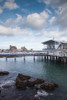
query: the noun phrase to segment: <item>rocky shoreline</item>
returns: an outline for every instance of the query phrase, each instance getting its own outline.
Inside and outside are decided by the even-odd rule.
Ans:
[[[22,73],[19,73],[16,78],[15,83],[12,85],[9,84],[5,85],[0,88],[0,99],[3,100],[9,100],[11,97],[12,99],[11,100],[14,100],[11,96],[11,95],[14,96],[18,96],[20,94],[21,91],[22,96],[21,94],[21,98],[23,99],[25,97],[23,95],[26,95],[24,100],[27,100],[28,97],[28,100],[40,100],[39,99],[34,97],[34,96],[37,92],[38,91],[43,90],[49,93],[50,91],[50,93],[55,90],[58,86],[58,84],[51,82],[47,82],[43,79],[37,78],[37,79],[33,77],[21,74]],[[9,75],[9,72],[7,71],[0,71],[0,76],[7,75]],[[15,100],[17,100],[21,100],[21,99],[17,99],[15,98]],[[12,94],[12,91],[14,91],[14,94]],[[5,93],[6,91],[6,95],[4,96],[3,96]],[[28,91],[29,94],[25,93]],[[8,95],[10,95],[10,98],[9,97]],[[18,98],[20,97],[16,97]],[[7,97],[8,99],[6,99]],[[30,95],[32,96],[29,96]]]
[[[19,73],[16,79],[16,86],[17,88],[23,90],[27,88],[25,87],[30,87],[31,89],[31,87],[36,89],[37,91],[38,89],[41,90],[42,89],[46,91],[51,91],[56,90],[54,89],[58,87],[58,84],[51,82],[47,83],[45,80],[37,78],[38,79],[35,79],[29,76],[24,75],[20,73]]]

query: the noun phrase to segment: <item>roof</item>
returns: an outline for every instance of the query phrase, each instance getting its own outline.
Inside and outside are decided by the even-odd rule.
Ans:
[[[54,40],[51,40],[47,41],[41,43],[43,44],[58,44],[59,42]]]
[[[67,43],[62,43],[60,44],[67,45]]]

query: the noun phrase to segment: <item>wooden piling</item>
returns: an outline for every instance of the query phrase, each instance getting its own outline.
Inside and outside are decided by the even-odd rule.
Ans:
[[[42,57],[42,62],[43,60],[43,55]]]
[[[25,55],[24,57],[24,62],[25,60]]]
[[[51,60],[51,55],[50,57],[50,62]]]
[[[56,57],[56,63],[57,61],[57,55]]]
[[[35,61],[35,55],[34,57],[34,63]]]
[[[48,60],[48,55],[47,57],[47,62]]]
[[[14,57],[14,61],[16,61],[16,57]]]
[[[63,63],[63,58],[61,56],[61,63]]]
[[[55,60],[54,55],[53,57],[53,63]]]
[[[7,58],[6,56],[6,60],[7,62]]]
[[[66,58],[64,58],[64,63],[66,63]]]
[[[44,60],[46,61],[46,56],[44,56]]]

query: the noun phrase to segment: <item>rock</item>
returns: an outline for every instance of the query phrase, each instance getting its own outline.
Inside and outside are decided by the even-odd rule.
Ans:
[[[13,86],[11,85],[5,85],[1,87],[5,88],[11,88]]]
[[[10,73],[7,71],[0,71],[0,75],[8,75]]]
[[[17,77],[16,80],[16,84],[17,88],[22,89],[26,89],[27,83],[27,81],[24,81]]]
[[[1,93],[1,88],[0,90],[0,95]]]
[[[22,89],[26,89],[28,82],[28,80],[32,77],[24,75],[20,73],[19,73],[16,79],[16,84],[17,88]]]
[[[18,74],[18,78],[20,78],[22,80],[28,80],[32,77],[24,75],[20,73]]]
[[[41,79],[37,78],[39,79],[37,79],[33,82],[36,84],[40,84],[45,82],[45,80]]]
[[[28,85],[29,87],[33,87],[35,85],[39,84],[44,83],[44,80],[42,79],[37,79],[33,81],[28,81]]]
[[[16,79],[16,86],[21,89],[26,89],[27,85],[29,87],[34,87],[34,85],[43,83],[45,81],[42,79],[37,79],[32,81],[28,79],[32,78],[29,76],[24,75],[20,73],[19,73]]]
[[[53,83],[55,87],[59,87],[59,85],[55,83]]]
[[[34,81],[28,81],[27,84],[28,87],[34,87],[35,83]]]
[[[29,98],[29,100],[40,100],[37,98],[32,96],[32,97]]]
[[[45,83],[41,85],[40,88],[47,91],[51,91],[55,89],[55,88],[59,86],[55,83]]]
[[[42,79],[37,78],[39,79],[31,80],[34,79],[29,76],[24,75],[19,73],[16,79],[16,87],[23,90],[24,89],[26,89],[26,87],[33,87],[37,89],[38,91],[38,89],[42,89],[48,91],[52,91],[53,90],[57,87],[59,86],[55,83],[43,83],[46,81]],[[39,87],[37,87],[38,85],[39,83]]]

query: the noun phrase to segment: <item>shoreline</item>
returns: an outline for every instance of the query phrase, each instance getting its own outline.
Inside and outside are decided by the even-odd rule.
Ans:
[[[33,87],[28,87],[25,89],[18,89],[15,84],[16,81],[15,80],[13,81],[12,82],[7,80],[5,85],[4,83],[1,87],[0,85],[1,92],[0,93],[0,99],[3,100],[10,100],[8,99],[13,100],[19,100],[23,99],[24,100],[41,100],[39,98],[53,95],[52,92],[45,92],[47,91],[40,89],[42,90],[38,89],[37,89]],[[5,77],[3,76],[7,77],[9,75],[4,76],[6,75],[2,76],[1,74],[1,77]],[[28,76],[24,75],[24,77],[28,78]],[[37,84],[41,83],[39,82],[39,80]],[[18,77],[17,75],[16,79]],[[36,78],[35,80],[37,80]],[[18,75],[19,75],[19,74],[18,73]],[[22,75],[23,75],[23,74],[22,73]],[[29,75],[29,77],[30,77],[30,76]],[[41,80],[40,79],[40,81],[41,81]],[[18,98],[19,99],[17,99],[17,98]],[[21,99],[20,99],[20,98],[21,98]]]

